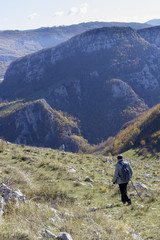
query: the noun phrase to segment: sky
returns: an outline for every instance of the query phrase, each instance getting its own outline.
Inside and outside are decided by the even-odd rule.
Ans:
[[[42,27],[50,27],[55,26],[77,24],[77,23],[93,21],[103,21],[108,22],[112,21],[125,22],[145,22],[151,19],[160,19],[160,0],[0,0],[0,30],[21,30],[34,29]]]

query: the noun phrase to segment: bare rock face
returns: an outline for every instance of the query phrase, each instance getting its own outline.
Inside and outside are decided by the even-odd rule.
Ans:
[[[65,116],[62,112],[59,112],[51,108],[44,99],[43,99],[27,103],[22,106],[14,112],[10,114],[3,118],[0,118],[0,128],[4,137],[8,140],[15,143],[28,145],[48,147],[59,149],[63,144],[65,150],[68,151],[77,152],[83,146],[83,142],[87,144],[86,140],[81,137],[80,130],[77,123],[75,119],[70,117]],[[82,143],[79,142],[79,137],[80,139]]]

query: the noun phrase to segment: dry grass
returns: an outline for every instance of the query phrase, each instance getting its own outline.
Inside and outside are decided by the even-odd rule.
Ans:
[[[148,191],[141,190],[141,194],[145,201],[141,202],[131,185],[129,187],[129,191],[131,195],[133,203],[131,207],[124,206],[120,202],[120,197],[118,187],[113,187],[111,182],[114,170],[115,158],[100,156],[66,153],[49,149],[21,146],[19,145],[7,144],[5,150],[1,152],[0,171],[0,181],[11,185],[15,188],[19,188],[28,198],[27,203],[21,203],[18,207],[14,204],[10,204],[6,207],[5,214],[0,220],[0,239],[13,240],[19,239],[26,240],[43,239],[43,234],[46,229],[57,235],[62,231],[70,233],[74,240],[78,240],[83,239],[87,240],[92,239],[102,240],[109,239],[117,240],[128,239],[159,239],[159,225],[160,207],[159,197],[160,193],[159,188],[159,160],[152,158],[139,158],[135,151],[130,151],[124,154],[128,159],[132,159],[131,163],[134,171],[134,182],[140,182],[144,184],[148,187]],[[84,182],[87,177],[93,180],[93,182]],[[147,178],[143,176],[149,173],[153,178]],[[57,206],[59,210],[53,210],[53,206]],[[149,194],[145,198],[144,194]]]

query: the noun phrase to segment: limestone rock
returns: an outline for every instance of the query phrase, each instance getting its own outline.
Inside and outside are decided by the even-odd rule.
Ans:
[[[45,235],[50,236],[48,237],[56,239],[57,237],[57,236],[48,230],[45,230]]]
[[[145,184],[138,182],[136,182],[135,185],[136,188],[139,189],[146,190],[147,192],[148,189]]]
[[[19,189],[17,190],[9,188],[8,186],[3,183],[2,183],[0,187],[0,191],[1,190],[4,201],[7,202],[7,201],[12,199],[13,201],[13,199],[18,202],[20,200],[21,200],[25,201],[27,198]]]
[[[61,232],[57,237],[58,240],[73,240],[70,234],[69,234],[65,232]]]
[[[4,212],[5,203],[9,201],[15,201],[18,205],[19,201],[25,201],[27,198],[19,189],[17,190],[9,188],[8,186],[3,183],[0,185],[1,201],[0,216],[3,216]]]
[[[151,174],[144,174],[144,177],[148,178],[152,178]]]
[[[93,182],[93,180],[88,177],[85,179],[85,182]]]

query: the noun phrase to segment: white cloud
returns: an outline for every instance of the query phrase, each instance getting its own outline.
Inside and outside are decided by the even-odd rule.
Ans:
[[[82,4],[78,9],[77,7],[73,7],[69,10],[68,15],[76,15],[80,14],[83,15],[87,13],[88,11],[88,5],[89,4],[86,3]]]
[[[86,14],[88,11],[88,5],[89,4],[85,3],[81,6],[80,11],[81,14]]]
[[[38,17],[38,13],[33,13],[29,15],[26,17],[30,20],[33,20]]]
[[[65,13],[63,11],[59,11],[54,13],[54,17],[60,17]]]
[[[75,7],[73,7],[69,10],[68,14],[71,15],[75,15],[79,14],[79,9]]]

